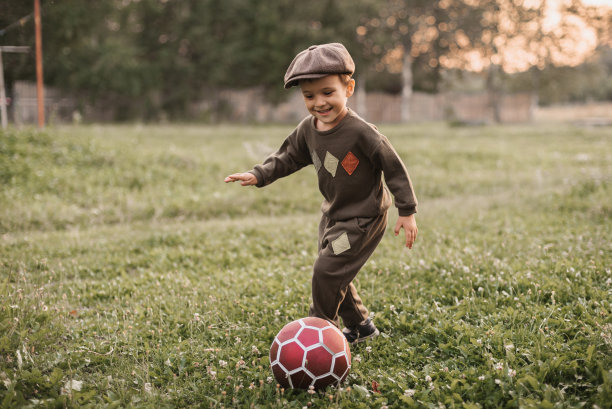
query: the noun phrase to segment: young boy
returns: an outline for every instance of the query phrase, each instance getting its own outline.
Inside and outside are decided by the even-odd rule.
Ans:
[[[241,185],[263,187],[312,163],[317,171],[320,192],[324,198],[319,228],[318,257],[314,264],[312,280],[312,303],[309,315],[329,320],[339,327],[339,316],[343,321],[343,332],[350,344],[364,341],[379,334],[352,281],[378,245],[385,231],[391,199],[382,181],[381,173],[394,196],[399,215],[395,230],[396,235],[404,228],[407,248],[412,248],[418,231],[415,216],[417,203],[409,176],[404,165],[388,139],[346,106],[347,99],[354,93],[355,82],[352,77],[355,67],[351,56],[342,44],[333,43],[312,46],[298,54],[289,66],[284,78],[286,89],[299,84],[309,114],[285,140],[279,150],[249,172],[233,174],[226,178],[225,182],[241,181]]]

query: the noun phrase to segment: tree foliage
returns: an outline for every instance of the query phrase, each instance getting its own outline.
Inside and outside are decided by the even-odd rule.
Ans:
[[[481,70],[491,64],[503,67],[508,58],[499,48],[505,44],[523,45],[529,53],[527,64],[540,70],[562,64],[554,57],[567,48],[578,23],[571,16],[579,16],[602,43],[610,41],[610,13],[584,6],[577,0],[565,1],[561,31],[546,30],[542,11],[546,1],[517,2],[506,0],[314,0],[307,2],[284,0],[114,0],[87,2],[75,0],[42,0],[44,67],[46,84],[69,90],[106,109],[114,119],[140,118],[153,119],[161,117],[182,118],[191,103],[222,88],[259,87],[270,100],[276,101],[283,97],[282,77],[294,54],[310,45],[334,41],[344,42],[356,60],[358,77],[366,78],[370,89],[402,90],[401,69],[408,60],[411,78],[408,88],[433,92],[441,91],[442,71],[449,68],[474,69],[468,62],[479,61]],[[11,24],[32,13],[32,0],[4,0],[0,5],[0,29],[10,26],[0,37],[0,45],[30,45],[34,50],[34,34],[32,18]],[[17,79],[34,79],[34,52],[24,55],[11,55],[4,58],[6,83],[10,86]],[[532,33],[527,43],[521,36],[527,29]]]

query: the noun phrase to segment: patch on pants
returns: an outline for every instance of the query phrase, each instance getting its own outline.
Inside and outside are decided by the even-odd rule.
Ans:
[[[351,247],[349,242],[347,233],[343,232],[338,238],[331,242],[332,248],[335,255],[338,255],[350,249]]]

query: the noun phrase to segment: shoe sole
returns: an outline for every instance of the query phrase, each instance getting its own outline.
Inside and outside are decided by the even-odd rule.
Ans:
[[[379,335],[380,333],[380,332],[377,328],[376,331],[371,334],[367,336],[358,338],[354,341],[350,343],[352,345],[367,341]]]

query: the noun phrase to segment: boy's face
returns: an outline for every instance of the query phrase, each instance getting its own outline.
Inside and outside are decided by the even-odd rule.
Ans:
[[[338,75],[328,75],[318,79],[303,81],[299,83],[307,109],[318,121],[317,128],[324,130],[331,129],[339,123],[342,118],[346,115],[346,103],[348,98],[353,94],[355,82],[352,78],[347,86],[343,83]]]

